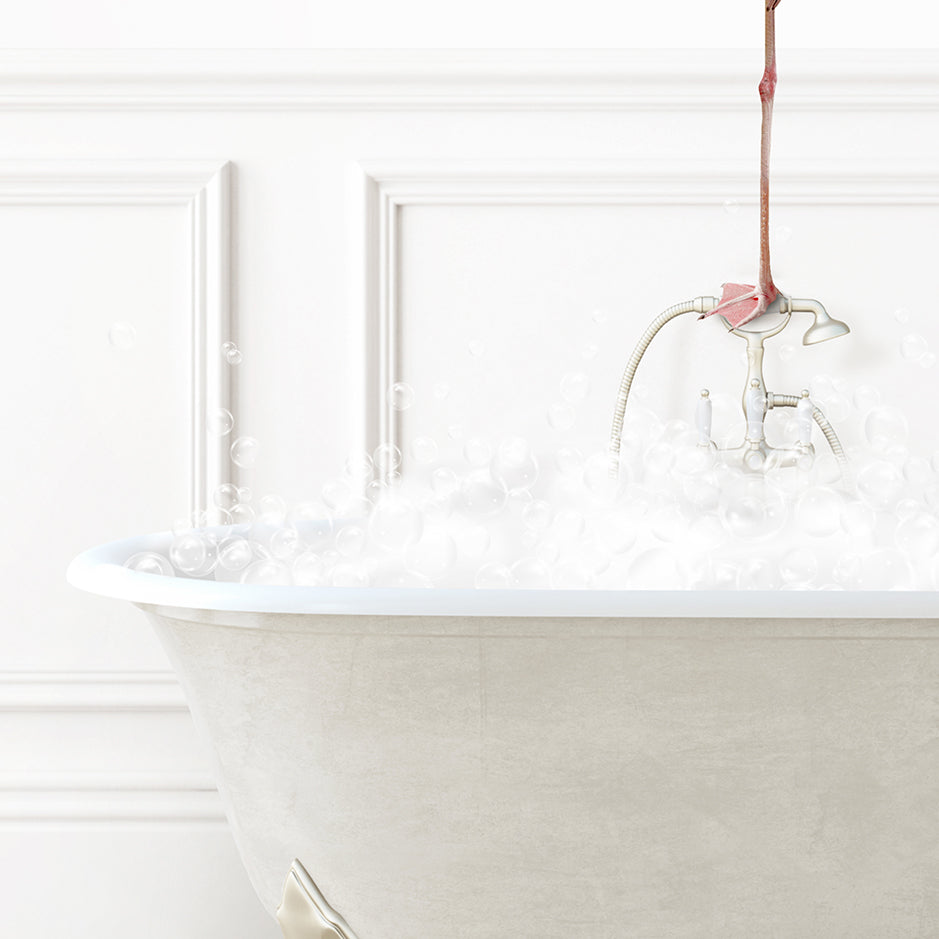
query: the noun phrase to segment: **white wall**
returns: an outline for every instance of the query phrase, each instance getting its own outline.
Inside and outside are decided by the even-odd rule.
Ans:
[[[121,3],[117,0],[90,0],[81,4],[67,4],[57,0],[36,0],[29,4],[12,5],[5,13],[2,48],[355,48],[753,48],[762,29],[762,0],[671,0],[667,3],[615,3],[610,0],[587,0],[576,5],[547,6],[534,0],[480,0],[474,3],[442,4],[428,0],[401,0],[392,4],[368,0],[328,3],[318,0],[269,0],[262,5],[245,0],[212,0]],[[849,5],[833,0],[786,0],[778,13],[778,35],[781,48],[849,49],[854,48],[935,48],[939,31],[939,11],[916,0],[899,0],[886,7],[875,0],[857,0]]]
[[[137,909],[148,911],[135,934],[176,939],[276,935],[238,867],[207,769],[167,663],[136,610],[77,594],[62,583],[66,561],[85,545],[168,525],[198,493],[226,475],[293,498],[320,488],[354,446],[376,442],[385,384],[399,376],[415,384],[419,401],[397,429],[401,440],[454,423],[497,437],[520,423],[545,446],[554,440],[540,410],[573,360],[590,371],[593,389],[574,432],[585,449],[601,443],[624,357],[649,318],[667,304],[756,273],[756,56],[750,51],[731,56],[515,54],[129,53],[9,54],[0,59],[0,242],[5,267],[0,290],[6,345],[0,380],[8,448],[0,471],[6,535],[1,552],[5,606],[0,631],[0,868],[5,879],[0,934],[118,939]],[[895,352],[902,328],[889,314],[910,307],[916,328],[939,350],[939,325],[929,311],[939,188],[939,58],[934,54],[791,53],[779,87],[773,222],[778,228],[775,275],[784,289],[817,296],[854,327],[852,338],[766,361],[774,383],[795,391],[823,372],[875,383],[923,417],[923,448],[929,454],[939,443],[926,403],[936,372],[905,368]],[[666,404],[680,416],[702,383],[737,394],[740,350],[690,324],[656,345],[647,372],[668,374]],[[6,38],[18,44],[160,44],[207,43],[209,21],[169,33],[136,16],[122,33],[112,22],[41,18],[35,6]],[[239,475],[206,443],[204,408],[230,403],[239,430],[261,439],[258,469]],[[291,42],[302,31],[240,32],[219,16],[217,43]],[[237,337],[246,359],[230,376],[215,353],[223,335]],[[108,343],[117,322],[133,324],[137,340],[126,350]],[[445,408],[428,393],[443,375],[453,388]],[[589,341],[599,350],[587,366],[578,351]],[[68,887],[44,903],[46,881]],[[481,358],[467,352],[475,338],[487,347]],[[708,357],[693,356],[706,335]]]

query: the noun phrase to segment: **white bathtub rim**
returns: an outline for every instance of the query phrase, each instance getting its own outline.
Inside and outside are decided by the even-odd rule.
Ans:
[[[939,591],[783,591],[519,590],[353,588],[249,585],[141,573],[124,567],[122,562],[136,552],[165,549],[172,535],[164,532],[114,541],[85,551],[73,560],[67,571],[68,583],[87,592],[140,604],[177,608],[256,613],[298,613],[352,615],[575,618],[579,617],[748,618],[939,619]]]

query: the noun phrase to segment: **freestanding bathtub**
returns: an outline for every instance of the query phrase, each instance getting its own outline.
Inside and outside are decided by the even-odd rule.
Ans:
[[[199,730],[213,748],[220,792],[243,860],[261,901],[296,939],[517,939],[735,937],[936,937],[939,929],[939,602],[932,593],[459,591],[359,590],[244,586],[135,573],[120,566],[133,552],[166,549],[167,535],[132,539],[89,551],[72,562],[68,579],[82,589],[132,601],[148,615],[175,665]]]

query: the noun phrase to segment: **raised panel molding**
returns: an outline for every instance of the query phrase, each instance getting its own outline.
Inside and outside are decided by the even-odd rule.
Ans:
[[[209,776],[182,767],[169,771],[83,771],[68,769],[40,772],[28,767],[20,769],[6,762],[0,772],[0,825],[135,823],[155,824],[209,822],[224,823],[224,814],[215,784]],[[189,721],[183,691],[172,672],[10,672],[0,673],[0,715],[11,721],[37,714],[52,721],[70,715],[91,733],[100,732],[101,719],[111,715],[161,715],[172,721]]]
[[[243,110],[377,109],[596,110],[732,110],[752,108],[761,56],[748,50],[250,50],[25,51],[9,50],[0,53],[0,110],[64,109]],[[939,53],[932,50],[818,50],[786,50],[786,94],[776,106],[780,110],[933,110],[939,107]]]
[[[361,162],[362,195],[364,295],[366,331],[365,366],[365,447],[370,453],[378,444],[401,445],[397,416],[386,391],[400,378],[402,327],[399,306],[400,214],[408,205],[458,206],[473,205],[718,205],[731,197],[743,205],[757,203],[758,179],[753,164],[691,157],[668,160],[642,161],[405,161]],[[925,162],[859,161],[833,166],[814,163],[774,162],[772,199],[777,204],[824,205],[939,205],[939,170]]]
[[[223,440],[207,433],[207,417],[220,407],[232,409],[230,380],[218,350],[230,333],[231,268],[230,257],[230,163],[215,161],[124,161],[92,160],[70,161],[0,161],[0,205],[71,206],[132,206],[175,205],[184,207],[189,213],[190,298],[189,309],[190,331],[188,338],[190,389],[188,484],[190,511],[206,507],[216,486],[229,479],[228,450]]]

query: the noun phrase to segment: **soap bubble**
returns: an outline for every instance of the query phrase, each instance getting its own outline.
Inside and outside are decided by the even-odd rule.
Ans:
[[[346,525],[337,532],[335,541],[338,552],[343,556],[349,558],[358,556],[363,552],[367,540],[365,531],[357,525]]]
[[[388,392],[388,398],[393,409],[400,411],[406,410],[413,405],[415,398],[415,393],[413,388],[408,384],[404,382],[395,382],[390,388]]]
[[[463,506],[470,515],[477,517],[486,517],[498,514],[504,507],[507,501],[508,493],[503,482],[492,478],[488,472],[481,471],[475,473],[464,479],[460,488],[460,493]]]
[[[355,497],[352,489],[347,481],[341,478],[326,480],[321,489],[321,500],[333,514],[348,514],[353,505]]]
[[[431,579],[441,577],[447,573],[455,566],[457,559],[456,545],[448,531],[440,526],[427,526],[424,530],[420,540],[410,546],[407,553],[408,567],[420,574]]]
[[[937,361],[937,357],[935,353],[931,352],[926,352],[919,360],[918,364],[923,368],[930,368],[934,367]]]
[[[475,576],[475,588],[480,589],[507,589],[513,585],[512,573],[506,565],[490,561],[479,568]]]
[[[232,461],[238,466],[242,468],[251,468],[256,464],[259,448],[259,443],[255,438],[248,436],[243,436],[235,439],[230,448],[230,453]]]
[[[378,501],[369,519],[368,526],[369,537],[375,545],[389,551],[401,550],[418,541],[423,529],[423,520],[421,514],[410,501],[395,495],[390,495]]]
[[[932,473],[929,462],[923,458],[911,456],[906,461],[903,467],[903,473],[904,477],[911,485],[918,486],[925,485],[931,477]]]
[[[911,589],[913,582],[913,571],[908,561],[897,549],[878,549],[860,558],[860,577],[857,586],[870,590],[900,590]]]
[[[111,325],[108,334],[108,340],[111,346],[120,351],[128,351],[135,345],[136,339],[136,329],[132,324],[124,322],[116,322]]]
[[[562,446],[556,451],[555,458],[555,463],[559,471],[564,475],[580,477],[583,469],[584,461],[584,457],[580,450],[572,446]],[[937,451],[937,458],[939,458],[939,451]]]
[[[236,366],[241,364],[243,360],[243,354],[234,341],[226,341],[221,346],[221,353],[223,358],[229,365]]]
[[[181,572],[195,576],[209,573],[215,559],[215,550],[202,535],[194,531],[178,534],[172,541],[169,552],[169,557],[174,567]]]
[[[434,439],[426,436],[418,436],[411,442],[411,455],[416,463],[424,465],[434,462],[438,456],[438,444]]]
[[[818,560],[814,552],[801,548],[788,551],[780,561],[780,573],[784,581],[791,586],[802,589],[810,587],[818,575]]]
[[[471,340],[468,345],[469,350],[471,355],[475,357],[480,357],[484,355],[486,350],[486,346],[484,342],[480,340]]]
[[[910,322],[911,316],[910,312],[906,307],[902,307],[895,310],[893,314],[893,318],[897,323],[906,324]]]
[[[531,487],[538,477],[538,463],[527,441],[519,437],[514,437],[503,441],[499,446],[490,467],[493,478],[504,485],[507,490]]]
[[[563,399],[567,402],[572,404],[581,402],[585,400],[589,393],[590,387],[588,376],[582,372],[571,372],[564,375],[560,382],[560,392]]]
[[[583,514],[576,509],[564,508],[557,512],[552,522],[551,529],[554,536],[561,544],[568,545],[575,543],[583,535],[586,528],[586,520]]]
[[[477,561],[485,556],[491,545],[491,536],[487,527],[482,524],[471,524],[465,527],[461,527],[455,534],[455,539],[459,553],[462,557]]]
[[[228,435],[232,431],[234,424],[234,418],[230,411],[225,408],[215,408],[207,417],[207,429],[210,434],[220,437]]]
[[[326,564],[321,556],[312,551],[305,551],[298,555],[292,562],[292,573],[294,584],[301,586],[321,586],[328,583],[328,570]]]
[[[250,544],[244,537],[234,536],[222,541],[218,547],[218,561],[219,567],[232,572],[240,571],[247,567],[253,560],[253,552]]]
[[[607,322],[609,318],[608,313],[602,309],[595,309],[590,317],[595,324],[601,325]]]
[[[860,501],[851,501],[845,503],[842,507],[840,515],[840,523],[844,532],[853,538],[863,538],[872,534],[876,524],[876,512],[867,504]]]
[[[288,513],[287,518],[289,523],[298,533],[304,544],[310,549],[316,551],[322,551],[331,545],[334,532],[334,523],[331,515],[324,504],[317,502],[303,502],[292,507]]]
[[[833,534],[840,529],[842,501],[841,496],[833,490],[825,487],[814,487],[805,491],[799,498],[796,509],[796,522],[810,536],[822,538]]]
[[[740,209],[740,204],[738,200],[734,199],[728,199],[723,202],[722,207],[724,212],[729,215],[735,215],[739,213]]]
[[[862,468],[857,475],[857,489],[863,500],[875,510],[888,510],[894,507],[904,492],[905,482],[899,469],[892,463],[879,459],[870,463]]]
[[[224,483],[217,486],[213,493],[213,502],[219,508],[229,511],[240,501],[238,487],[230,483]]]
[[[929,352],[928,342],[922,335],[914,333],[909,333],[902,337],[899,348],[902,357],[908,361],[916,362]]]
[[[437,382],[433,388],[433,395],[439,400],[445,400],[450,396],[451,390],[449,383],[443,382]]]
[[[656,590],[666,590],[681,589],[684,583],[684,576],[675,553],[669,548],[659,547],[644,551],[635,558],[629,568],[629,586],[635,589]]]
[[[174,576],[173,566],[169,560],[161,554],[149,551],[135,553],[123,563],[125,567],[137,572],[165,576]]]
[[[246,568],[241,577],[241,583],[248,585],[278,586],[291,585],[293,581],[291,570],[285,563],[271,559],[259,559]]]
[[[587,343],[581,348],[581,357],[588,360],[594,359],[599,352],[599,346],[594,343]]]
[[[737,585],[739,589],[748,590],[778,590],[782,582],[780,574],[779,565],[765,557],[756,556],[745,559],[738,570]]]
[[[788,509],[785,499],[777,489],[760,477],[734,480],[722,491],[718,511],[723,524],[730,534],[743,540],[761,540],[777,533],[785,526],[788,515]]]
[[[468,439],[464,445],[463,452],[465,458],[468,464],[475,467],[482,467],[488,465],[492,457],[492,447],[487,439],[479,437],[473,437]]]
[[[252,507],[244,503],[238,503],[230,509],[231,518],[233,524],[240,524],[252,522],[255,518],[255,513]]]
[[[373,456],[373,463],[375,468],[381,476],[386,476],[390,473],[396,470],[401,466],[402,456],[400,449],[392,443],[385,442],[376,447]]]
[[[290,560],[302,551],[303,546],[298,531],[292,527],[280,527],[270,538],[270,550],[274,558],[284,561]]]
[[[512,586],[518,589],[546,589],[551,587],[551,573],[547,564],[538,558],[530,557],[524,557],[515,562],[510,568]]]
[[[898,525],[895,534],[896,545],[899,549],[914,559],[923,559],[935,556],[939,550],[939,519],[930,514],[917,512],[904,519]]]
[[[868,440],[875,452],[883,453],[892,446],[906,443],[908,432],[907,419],[901,411],[889,405],[882,405],[871,410],[865,421],[865,433]]]
[[[546,416],[547,422],[552,429],[557,430],[567,430],[571,428],[576,421],[576,413],[570,405],[556,402],[549,406]]]
[[[856,390],[853,397],[853,401],[855,408],[863,414],[879,406],[882,401],[882,397],[878,389],[870,385],[861,385]]]
[[[522,513],[525,526],[531,530],[540,532],[546,530],[550,524],[553,517],[553,510],[550,504],[543,500],[534,500],[525,506]]]
[[[440,466],[435,469],[431,475],[431,483],[434,494],[439,498],[445,499],[455,494],[460,487],[460,481],[456,473],[450,467]]]
[[[351,479],[360,483],[364,483],[371,480],[373,473],[373,463],[372,458],[366,451],[356,450],[349,453],[346,458],[344,465],[345,474]]]
[[[779,347],[779,357],[782,362],[788,362],[793,356],[795,352],[794,346],[788,344],[784,344]]]
[[[611,475],[611,464],[609,454],[604,451],[598,451],[590,456],[583,465],[582,483],[586,490],[593,498],[601,503],[608,504],[616,500],[622,493],[626,484],[628,475],[622,466],[615,477]]]
[[[261,523],[269,525],[279,525],[283,523],[287,514],[287,506],[285,501],[282,497],[272,494],[264,495],[259,501],[258,506],[258,519]]]
[[[774,236],[776,241],[780,243],[785,243],[792,239],[792,231],[791,227],[784,225],[777,225],[774,229]]]
[[[370,577],[367,570],[359,565],[348,563],[340,563],[333,568],[330,581],[332,586],[343,588],[364,588],[369,586]],[[409,586],[403,583],[399,586]]]

